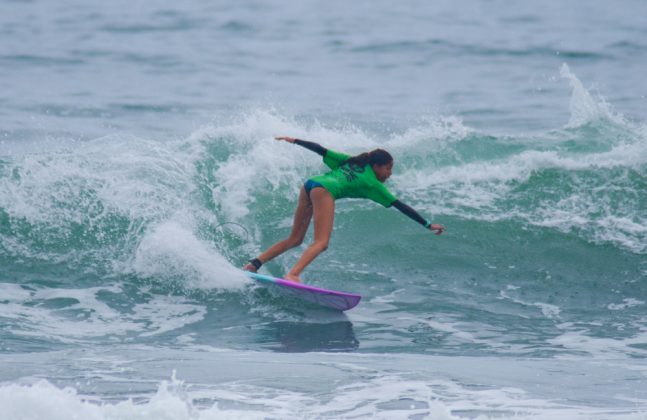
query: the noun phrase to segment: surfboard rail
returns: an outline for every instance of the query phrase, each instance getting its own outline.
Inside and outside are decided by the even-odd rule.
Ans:
[[[336,291],[318,287],[261,274],[249,272],[244,272],[248,277],[263,284],[277,286],[282,292],[286,292],[299,299],[325,307],[341,311],[349,310],[358,305],[361,299],[361,295],[347,292]]]

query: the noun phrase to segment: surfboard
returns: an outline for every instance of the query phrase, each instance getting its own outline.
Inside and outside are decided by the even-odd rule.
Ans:
[[[274,277],[245,271],[245,274],[252,279],[264,285],[274,287],[282,293],[285,293],[296,298],[325,307],[341,311],[345,311],[354,308],[360,301],[361,295],[344,292],[325,289]]]

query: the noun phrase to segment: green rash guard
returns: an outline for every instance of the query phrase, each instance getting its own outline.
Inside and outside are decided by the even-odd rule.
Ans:
[[[390,207],[397,199],[377,178],[375,173],[369,164],[361,168],[342,163],[352,156],[342,153],[333,151],[328,149],[324,156],[323,161],[331,170],[330,172],[310,178],[311,180],[319,183],[332,195],[334,199],[347,198],[366,198],[376,202],[386,207]]]

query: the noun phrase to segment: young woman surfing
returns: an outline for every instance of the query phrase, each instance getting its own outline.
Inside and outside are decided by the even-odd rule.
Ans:
[[[352,157],[345,154],[327,149],[316,143],[285,136],[276,139],[301,146],[322,156],[325,164],[332,170],[328,173],[310,178],[301,188],[295,213],[291,232],[288,238],[275,244],[248,263],[243,269],[255,272],[265,263],[288,250],[300,245],[303,241],[311,220],[314,215],[314,241],[305,251],[295,265],[283,278],[300,283],[299,275],[318,255],[327,249],[332,231],[334,218],[335,199],[344,198],[367,198],[387,207],[393,206],[415,221],[439,235],[445,230],[442,225],[433,224],[421,216],[413,209],[396,198],[383,184],[392,174],[393,158],[386,150],[378,149]]]

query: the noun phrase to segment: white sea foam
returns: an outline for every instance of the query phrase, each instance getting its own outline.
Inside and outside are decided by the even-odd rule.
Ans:
[[[474,131],[472,129],[464,125],[462,120],[455,116],[426,116],[418,124],[402,133],[393,134],[388,140],[388,146],[391,147],[413,150],[421,148],[426,143],[431,143],[434,149],[444,143],[450,143],[459,141]]]
[[[152,142],[131,136],[119,135],[74,144],[75,148],[28,155],[12,161],[7,170],[14,175],[0,178],[0,206],[14,224],[13,235],[0,235],[3,247],[13,255],[53,262],[75,262],[87,257],[94,261],[93,266],[108,268],[129,258],[130,244],[136,242],[144,226],[152,221],[163,219],[176,212],[190,213],[191,194],[194,188],[192,164],[169,144]]]
[[[171,149],[160,144],[129,136],[109,136],[78,145],[78,149],[29,155],[13,163],[13,170],[17,177],[3,178],[0,184],[0,206],[12,216],[35,222],[43,222],[56,225],[73,222],[82,223],[88,218],[87,210],[95,210],[97,219],[110,210],[145,218],[158,217],[169,209],[179,209],[184,203],[183,193],[191,192],[192,184],[189,179],[192,171],[188,163],[174,157]],[[172,180],[173,188],[163,180]],[[78,204],[64,206],[65,202]],[[94,209],[92,205],[101,205]]]
[[[340,127],[326,126],[318,121],[304,122],[278,114],[276,110],[255,109],[229,121],[215,122],[191,133],[187,142],[202,144],[204,150],[207,144],[215,142],[234,148],[234,152],[225,160],[218,163],[213,174],[217,184],[212,189],[213,200],[221,205],[228,220],[240,220],[250,213],[250,208],[254,206],[255,195],[259,190],[284,188],[295,200],[299,186],[309,174],[316,174],[322,170],[321,161],[313,156],[310,151],[272,140],[275,135],[287,135],[320,142],[327,147],[353,154],[379,147],[394,149],[396,154],[418,149],[421,142],[432,142],[435,148],[439,143],[461,139],[471,131],[457,117],[427,117],[414,127],[402,133],[396,133],[384,138],[370,135],[351,125]]]
[[[212,244],[196,237],[192,229],[174,221],[166,221],[156,226],[145,234],[136,251],[132,266],[135,272],[141,276],[166,279],[178,276],[184,279],[186,287],[199,288],[216,288],[234,290],[243,288],[249,281],[241,272],[230,264],[215,248]]]
[[[489,331],[490,326],[478,322],[469,323],[452,320],[450,316],[445,317],[440,314],[436,314],[433,318],[417,319],[406,317],[399,317],[399,321],[404,320],[412,321],[416,324],[423,324],[437,331],[447,333],[451,338],[447,341],[452,345],[467,343],[481,345],[491,348],[495,348],[499,351],[504,352],[510,347],[506,344],[503,344],[489,339],[491,331]],[[515,348],[515,351],[522,351],[521,346]]]
[[[577,156],[567,155],[552,151],[527,150],[498,161],[488,162],[477,162],[454,166],[447,168],[428,168],[424,170],[410,170],[394,178],[400,188],[412,191],[427,190],[431,188],[439,188],[460,185],[474,186],[483,183],[480,187],[484,189],[488,187],[495,189],[500,188],[499,194],[507,192],[511,186],[500,186],[495,184],[503,184],[513,181],[524,182],[535,172],[541,169],[559,168],[568,171],[607,169],[619,167],[639,168],[647,163],[647,150],[641,142],[619,145],[606,152]]]
[[[564,332],[558,336],[547,340],[548,343],[570,350],[588,354],[597,359],[617,358],[619,360],[630,360],[634,357],[647,358],[647,350],[644,349],[644,345],[647,340],[647,317],[627,320],[627,324],[616,324],[614,329],[619,332],[631,327],[635,332],[631,335],[622,334],[625,337],[599,336],[588,327],[598,328],[603,324],[591,320],[588,325],[584,324],[563,323],[556,326]],[[617,306],[609,305],[608,310],[619,310],[645,303],[634,299],[625,299],[623,304]],[[647,371],[643,366],[640,371]]]
[[[22,287],[18,284],[6,283],[0,283],[0,302],[19,302],[23,301],[31,296],[32,292]]]
[[[130,400],[108,403],[95,396],[83,396],[71,387],[61,389],[44,380],[31,384],[5,384],[0,387],[0,404],[3,408],[3,418],[9,420],[33,420],[46,418],[52,420],[80,418],[91,420],[128,420],[167,419],[172,420],[251,419],[279,418],[286,419],[319,418],[358,418],[393,419],[431,418],[440,420],[459,419],[467,415],[471,418],[485,420],[490,418],[595,420],[608,419],[636,420],[644,418],[645,412],[640,409],[647,402],[636,399],[629,399],[635,409],[611,409],[570,406],[532,397],[519,388],[476,386],[464,387],[453,381],[441,379],[418,380],[386,375],[339,386],[331,396],[314,396],[301,392],[236,383],[207,387],[190,387],[173,377],[171,381],[163,381],[153,395],[140,402]]]
[[[624,300],[623,298],[623,303],[617,304],[610,304],[606,307],[610,310],[622,310],[628,308],[645,304],[645,302],[632,298],[625,298]]]
[[[79,395],[73,388],[60,389],[43,380],[31,385],[6,385],[0,387],[0,406],[4,407],[3,419],[12,420],[25,420],[46,418],[52,420],[78,418],[93,420],[122,420],[166,419],[170,420],[251,419],[280,418],[290,419],[309,418],[367,417],[382,419],[405,418],[412,416],[432,416],[440,420],[454,418],[440,402],[416,402],[417,393],[427,390],[427,385],[420,383],[389,383],[388,379],[377,384],[376,394],[369,404],[361,404],[359,400],[366,391],[365,387],[344,387],[338,396],[325,403],[318,403],[314,398],[295,392],[268,393],[265,389],[242,386],[208,392],[197,392],[196,397],[210,396],[226,404],[217,403],[203,408],[195,402],[192,395],[182,388],[181,382],[175,380],[170,383],[165,381],[160,385],[156,394],[145,403],[136,403],[130,400],[114,404],[104,404]],[[396,408],[381,410],[378,405],[384,396],[389,401],[397,401],[397,395],[403,396],[404,391],[407,398]],[[228,408],[228,401],[244,408]]]
[[[570,100],[570,119],[567,127],[578,127],[590,122],[604,118],[621,123],[625,122],[621,115],[614,113],[609,104],[601,97],[594,99],[590,92],[584,87],[582,83],[570,70],[569,66],[565,63],[563,63],[560,70],[561,77],[569,80],[569,83],[572,89],[572,94]]]
[[[268,188],[274,190],[283,187],[293,191],[294,198],[308,171],[314,173],[321,164],[319,160],[312,157],[312,153],[304,149],[273,140],[275,136],[285,135],[322,142],[328,147],[349,152],[362,150],[377,145],[375,140],[351,126],[337,129],[327,127],[317,121],[305,123],[280,115],[274,110],[255,109],[228,121],[216,122],[193,132],[186,141],[193,143],[208,144],[214,142],[232,146],[236,150],[226,160],[219,162],[213,175],[217,183],[212,190],[213,200],[221,205],[228,220],[239,220],[247,215],[254,204],[255,192]]]
[[[439,168],[410,169],[393,177],[394,189],[402,192],[404,196],[417,201],[417,207],[429,213],[454,214],[463,217],[492,221],[513,218],[525,220],[534,225],[552,227],[567,232],[576,227],[587,239],[596,242],[612,242],[632,251],[642,253],[647,251],[647,216],[637,207],[639,202],[630,177],[633,172],[642,173],[647,163],[647,148],[642,140],[616,144],[606,151],[575,155],[553,150],[527,150],[493,161],[479,161]],[[587,180],[588,174],[571,178],[570,192],[563,186],[554,187],[564,190],[564,196],[557,201],[552,199],[529,206],[515,206],[511,208],[504,204],[510,201],[514,202],[518,186],[527,183],[534,174],[546,170],[557,170],[564,173],[576,174],[583,171],[600,174],[600,179],[594,181],[594,188]],[[606,190],[625,192],[627,200],[610,203],[603,199]],[[604,173],[610,174],[604,179]],[[544,192],[538,191],[539,196]]]
[[[371,299],[370,301],[371,303],[382,304],[387,304],[395,302],[398,298],[397,294],[400,294],[406,290],[404,289],[398,289],[386,295],[381,296],[377,296]]]
[[[213,225],[218,223],[216,216],[195,203],[193,193],[196,188],[193,163],[196,152],[176,143],[157,143],[129,136],[111,136],[78,144],[76,149],[28,155],[10,164],[9,172],[17,174],[0,178],[0,206],[16,224],[27,224],[34,233],[26,238],[0,234],[1,245],[15,255],[55,262],[76,261],[90,255],[95,264],[119,272],[136,272],[151,276],[187,273],[187,287],[241,288],[245,280],[211,244],[197,238],[197,220]],[[113,233],[116,225],[128,224],[126,235]],[[33,236],[48,246],[42,248],[31,246]],[[70,240],[77,244],[65,247]]]
[[[500,298],[509,300],[520,305],[525,306],[536,307],[540,309],[543,315],[547,318],[552,319],[559,318],[561,310],[558,306],[542,302],[528,302],[521,299],[510,296],[508,292],[514,290],[519,289],[519,287],[513,287],[509,286],[504,290],[500,290]]]
[[[586,329],[581,329],[569,328],[569,330],[558,336],[553,339],[546,340],[549,343],[573,351],[583,352],[602,359],[612,357],[627,358],[633,356],[641,357],[643,358],[647,356],[647,352],[639,347],[645,343],[647,339],[647,330],[635,336],[623,339],[604,337],[595,337]]]
[[[44,288],[18,291],[11,285],[8,290],[14,290],[9,301],[0,305],[0,315],[5,321],[7,328],[12,334],[71,343],[78,342],[97,337],[122,337],[135,332],[143,336],[151,336],[174,330],[202,320],[207,312],[204,306],[195,304],[180,296],[155,296],[148,298],[146,302],[135,304],[130,312],[117,309],[100,299],[101,295],[107,293],[123,293],[122,287],[115,285],[82,289]],[[50,303],[67,301],[67,303],[52,307]],[[7,289],[7,284],[2,284],[1,290]]]

